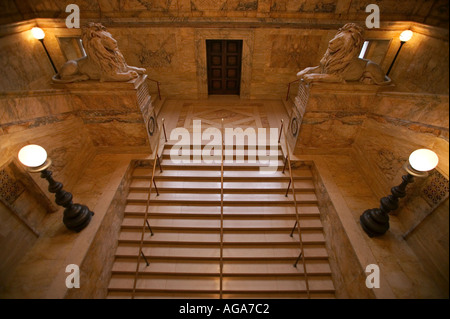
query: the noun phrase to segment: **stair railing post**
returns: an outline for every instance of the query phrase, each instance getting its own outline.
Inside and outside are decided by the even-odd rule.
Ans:
[[[162,118],[162,123],[163,131],[166,144],[168,142],[166,133],[165,124],[165,120],[166,119]]]
[[[284,160],[284,164],[282,172],[284,174],[285,173],[286,165],[288,160],[287,159],[287,155]]]
[[[283,130],[284,121],[285,120],[281,119],[281,126],[279,135],[278,139],[278,143],[280,143],[281,139],[282,132]]]
[[[297,259],[296,258],[296,262],[292,265],[296,268],[299,261],[302,256],[302,252],[301,251]]]
[[[154,178],[152,178],[153,182],[153,184],[155,188],[157,195],[158,197],[160,195],[158,189]]]
[[[289,180],[289,182],[286,192],[285,197],[288,197],[288,193],[291,185],[291,180]]]
[[[156,155],[158,164],[160,169],[160,173],[164,172],[163,171],[162,169],[160,157],[157,155],[159,154]]]
[[[293,237],[293,234],[297,225],[297,221],[296,221],[293,227],[291,232],[290,237]]]
[[[146,223],[151,234],[152,237],[154,234],[148,221],[148,219],[146,219]]]
[[[149,266],[149,263],[146,257],[142,251],[141,250],[141,255],[144,259],[145,261],[147,266]]]

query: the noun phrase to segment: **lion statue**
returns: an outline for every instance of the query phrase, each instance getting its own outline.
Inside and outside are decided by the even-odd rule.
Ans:
[[[309,67],[297,73],[298,77],[307,83],[314,81],[329,82],[339,82],[344,83],[347,81],[358,81],[366,84],[387,85],[391,83],[391,79],[385,74],[379,65],[370,60],[358,58],[364,42],[363,33],[363,28],[354,23],[347,23],[340,29],[333,39],[329,42],[327,50],[320,62],[320,65],[315,67]]]
[[[146,68],[139,68],[127,65],[123,56],[119,50],[117,42],[101,23],[90,23],[82,28],[82,43],[87,55],[76,60],[70,60],[65,63],[57,74],[51,79],[57,83],[68,83],[89,80],[99,80],[100,82],[109,81],[128,81],[137,77],[146,72]]]

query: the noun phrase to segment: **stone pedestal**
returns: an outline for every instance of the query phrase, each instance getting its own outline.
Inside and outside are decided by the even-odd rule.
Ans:
[[[344,149],[351,146],[363,121],[371,110],[377,98],[377,93],[388,90],[392,90],[392,86],[379,86],[362,84],[358,82],[352,83],[332,83],[314,82],[307,84],[301,81],[292,107],[288,130],[288,141],[292,150],[297,154],[304,152],[323,152],[329,149]]]
[[[94,146],[113,148],[118,151],[140,151],[144,148],[148,148],[151,153],[156,143],[157,129],[156,116],[146,82],[147,74],[127,82],[109,82],[87,81],[65,84],[52,84],[56,88],[66,90],[70,92],[74,108],[87,129]]]

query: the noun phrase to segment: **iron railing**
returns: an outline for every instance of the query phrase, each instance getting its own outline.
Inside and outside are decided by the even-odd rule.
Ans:
[[[300,220],[297,203],[294,179],[292,169],[290,157],[290,152],[288,142],[287,134],[285,129],[283,129],[283,119],[281,125],[284,134],[286,155],[285,158],[285,164],[283,170],[283,174],[287,164],[289,172],[290,179],[288,187],[286,193],[286,197],[290,188],[292,192],[293,200],[294,204],[296,221],[290,236],[293,237],[294,231],[296,227],[298,232],[299,237],[300,253],[293,266],[296,267],[300,259],[302,260],[303,270],[304,274],[307,297],[310,298],[310,292],[307,272],[305,260],[303,244],[302,237],[302,233],[300,224]]]

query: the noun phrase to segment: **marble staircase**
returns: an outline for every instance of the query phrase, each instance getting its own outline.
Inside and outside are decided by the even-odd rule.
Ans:
[[[275,160],[279,162],[277,171],[272,174],[262,174],[259,170],[259,164],[248,164],[249,150],[245,149],[245,163],[225,163],[223,182],[223,220],[221,216],[221,164],[177,164],[171,161],[170,150],[173,144],[165,144],[161,158],[162,173],[157,166],[155,177],[159,195],[152,189],[148,213],[148,220],[153,236],[147,227],[142,250],[149,264],[141,257],[134,296],[133,288],[150,182],[151,182],[152,167],[137,167],[133,173],[108,290],[108,298],[158,298],[335,298],[334,288],[311,171],[309,165],[301,165],[293,170],[304,252],[305,268],[300,260],[296,268],[293,265],[300,253],[299,237],[297,231],[290,235],[296,219],[292,192],[285,196],[289,180],[289,170],[283,171],[283,157],[281,147]],[[228,151],[235,155],[236,149]]]

